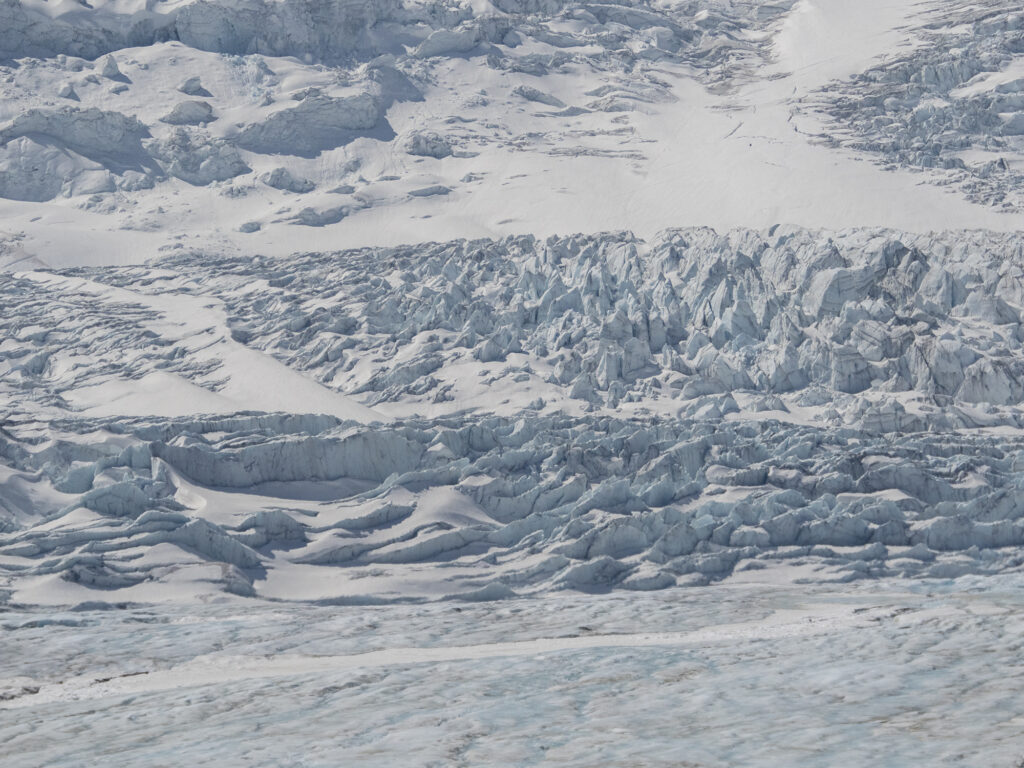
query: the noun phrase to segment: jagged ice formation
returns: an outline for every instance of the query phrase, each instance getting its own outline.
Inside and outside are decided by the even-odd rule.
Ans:
[[[876,229],[823,233],[781,227],[766,231],[673,230],[648,243],[626,235],[460,242],[300,256],[288,260],[219,258],[199,253],[170,257],[152,266],[15,275],[4,282],[4,394],[13,405],[4,421],[4,527],[0,547],[7,589],[25,598],[99,589],[145,595],[162,584],[280,598],[355,601],[498,597],[558,589],[651,589],[708,582],[745,570],[796,564],[817,581],[900,574],[944,577],[1018,569],[1024,542],[1021,326],[1023,257],[1019,237],[962,233],[924,237]],[[272,355],[281,371],[302,371],[329,413],[274,413],[272,393],[251,412],[244,355]],[[143,419],[154,380],[168,393],[167,417]]]

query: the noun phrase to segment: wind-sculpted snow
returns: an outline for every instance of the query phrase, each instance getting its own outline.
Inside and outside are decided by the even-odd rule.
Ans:
[[[925,237],[877,229],[825,234],[777,227],[771,232],[673,230],[648,243],[627,235],[464,242],[244,260],[195,253],[169,257],[151,266],[20,273],[3,280],[2,394],[10,404],[0,434],[0,572],[12,600],[74,603],[101,589],[131,600],[222,591],[280,599],[366,602],[446,598],[488,599],[555,590],[651,589],[708,583],[750,570],[800,565],[804,578],[827,581],[907,575],[943,578],[1015,570],[1024,562],[1024,392],[1020,335],[1024,256],[1019,237],[964,233]]]

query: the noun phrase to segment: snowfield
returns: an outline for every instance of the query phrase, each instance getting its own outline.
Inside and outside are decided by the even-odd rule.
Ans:
[[[288,255],[300,248],[313,251],[469,238],[627,230],[647,239],[670,226],[761,227],[785,223],[814,228],[881,226],[918,232],[951,229],[1020,230],[1021,105],[1017,105],[1020,12],[1010,3],[961,4],[879,0],[853,7],[842,0],[785,2],[569,3],[309,2],[98,2],[93,6],[5,0],[0,15],[0,261],[61,266],[138,262],[182,247],[236,254]]]
[[[214,0],[0,0],[0,761],[4,766],[167,765],[1018,765],[1024,760],[1019,652],[1024,518],[1024,12],[1005,0],[650,1]]]

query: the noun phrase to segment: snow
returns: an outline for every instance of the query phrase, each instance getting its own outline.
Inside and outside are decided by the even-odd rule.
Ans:
[[[780,94],[796,89],[802,94],[824,86],[834,80],[843,80],[868,68],[884,55],[890,55],[910,44],[906,29],[920,12],[920,4],[915,0],[869,0],[853,5],[842,0],[799,0],[785,17],[773,39],[774,67],[769,70],[783,76],[774,82]]]
[[[275,256],[293,252],[295,223],[318,225],[301,237],[309,250],[522,234],[547,235],[627,229],[647,238],[671,226],[762,227],[785,223],[810,227],[887,226],[919,232],[951,228],[1020,229],[1020,212],[971,202],[953,191],[862,161],[860,143],[843,152],[818,141],[835,130],[815,107],[838,82],[862,90],[873,85],[850,77],[899,56],[931,55],[916,29],[927,17],[916,3],[873,2],[865,11],[840,2],[802,2],[749,16],[725,6],[699,21],[673,6],[634,10],[620,18],[602,6],[527,23],[522,16],[477,16],[466,6],[450,29],[420,6],[340,4],[330,12],[353,17],[335,33],[299,22],[305,3],[281,3],[285,34],[251,32],[255,10],[245,10],[224,28],[219,5],[195,2],[144,12],[127,3],[72,10],[112,54],[126,90],[114,94],[75,54],[76,42],[43,25],[62,55],[10,71],[4,90],[5,139],[20,134],[28,110],[55,127],[40,152],[69,152],[74,165],[53,159],[30,199],[53,204],[23,206],[25,173],[13,169],[28,150],[9,142],[0,166],[11,165],[7,196],[0,204],[6,230],[22,234],[28,253],[50,265],[136,262],[196,239],[244,254],[258,225],[260,251]],[[107,120],[140,121],[155,136],[130,156],[105,157],[65,133],[84,120],[59,118],[69,109],[100,110]],[[435,40],[455,33],[474,44],[418,58],[383,42],[392,27]],[[1013,179],[989,175],[965,188],[968,197],[998,204],[1011,200]],[[598,33],[603,27],[629,38],[634,63],[623,71]],[[254,182],[281,167],[311,184],[277,190]],[[42,106],[38,94],[55,92],[70,83],[81,104],[71,107]],[[122,40],[121,12],[145,15],[136,39]],[[346,31],[366,23],[374,32],[359,43],[379,48],[361,53]],[[16,4],[33,14],[50,13],[59,27],[65,15],[54,7]],[[148,33],[160,39],[176,23],[180,42],[141,42]],[[213,112],[182,99],[179,87],[188,86]],[[15,55],[34,51],[22,38],[8,42]],[[76,246],[85,236],[103,245],[83,254]],[[342,49],[357,61],[345,64],[330,57]],[[282,196],[280,190],[305,195],[303,204]],[[733,26],[743,35],[721,49]],[[1015,150],[1008,146],[1001,155],[1012,165]],[[204,189],[183,189],[174,177]],[[445,195],[409,194],[445,188]],[[998,182],[1001,192],[977,192]],[[971,59],[961,73],[973,76]],[[348,186],[348,197],[330,191]]]
[[[142,377],[116,380],[112,388],[107,384],[72,388],[69,394],[72,403],[81,406],[85,415],[145,415],[184,416],[197,413],[231,413],[248,410],[256,411],[317,412],[365,422],[387,419],[337,393],[323,387],[266,356],[233,340],[223,312],[217,305],[189,295],[147,296],[79,279],[66,280],[44,273],[23,273],[16,275],[58,291],[65,287],[74,293],[114,305],[122,301],[159,314],[131,332],[156,335],[194,350],[193,364],[200,367],[212,363],[217,366],[218,386],[215,394],[178,377],[157,371]]]
[[[1020,9],[1012,2],[785,0],[608,3],[585,0],[171,0],[0,0],[0,644],[0,741],[4,765],[159,764],[354,765],[671,765],[1019,764],[1016,648],[1024,542],[1024,107]]]
[[[163,259],[158,266],[15,273],[4,283],[7,391],[16,406],[4,442],[10,468],[54,501],[33,503],[17,496],[6,506],[21,522],[0,535],[0,554],[29,558],[4,581],[17,601],[65,604],[90,587],[119,591],[125,600],[183,599],[216,589],[282,600],[400,601],[539,594],[557,590],[657,589],[718,582],[753,566],[818,563],[820,581],[1014,572],[1024,536],[1017,467],[1024,421],[1020,331],[1024,273],[1016,237],[989,233],[935,235],[861,229],[829,234],[792,228],[764,231],[671,230],[646,243],[627,234],[555,239],[515,238],[245,259],[198,253]],[[154,566],[143,556],[152,546],[164,547]],[[55,436],[48,448],[35,447],[36,434]],[[101,514],[101,521],[76,516],[82,508]],[[181,548],[173,567],[166,544]]]

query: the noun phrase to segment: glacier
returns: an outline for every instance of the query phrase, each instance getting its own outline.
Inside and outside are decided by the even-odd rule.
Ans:
[[[771,587],[616,596],[544,598],[529,602],[336,607],[257,605],[103,608],[96,605],[45,616],[23,610],[3,615],[1,626],[20,665],[0,658],[0,736],[15,764],[82,764],[83,736],[75,728],[87,726],[89,756],[138,766],[173,762],[332,765],[339,759],[367,766],[468,764],[509,765],[677,764],[770,766],[790,760],[813,766],[916,763],[1013,765],[1020,757],[1018,692],[1021,682],[1015,647],[1021,629],[1019,581],[992,588],[863,592],[848,584],[841,593]]]
[[[438,2],[136,2],[63,3],[5,0],[0,13],[0,232],[47,266],[133,263],[187,244],[239,255],[251,253],[255,232],[261,253],[281,257],[295,252],[296,225],[308,250],[327,252],[342,246],[383,246],[528,234],[543,237],[624,229],[648,240],[672,227],[764,228],[783,223],[818,229],[884,227],[920,233],[946,229],[1019,230],[1020,107],[1014,106],[1020,65],[1019,11],[1009,3],[970,4],[874,0],[857,14],[837,0],[738,3]],[[264,184],[280,167],[306,184]],[[84,255],[76,244],[85,236],[101,244]]]
[[[183,581],[198,595],[212,589],[284,599],[366,601],[511,596],[558,590],[654,589],[715,582],[742,570],[811,565],[803,580],[828,582],[897,575],[944,578],[1019,569],[1024,533],[1021,481],[1024,375],[1020,344],[1024,257],[1018,237],[955,232],[925,237],[878,229],[823,233],[780,226],[767,231],[672,230],[647,243],[626,233],[541,240],[525,237],[253,260],[194,252],[142,266],[12,274],[4,285],[4,392],[15,404],[3,427],[6,525],[0,543],[9,600],[45,601],[100,588],[158,596],[161,584]],[[251,355],[292,380],[288,394],[252,384]],[[152,416],[152,397],[163,399],[164,414]],[[316,575],[337,568],[343,579]]]
[[[1024,13],[1009,0],[221,0],[0,0],[0,763],[18,768],[91,765],[436,766],[1022,765],[1019,645],[1024,538]]]

